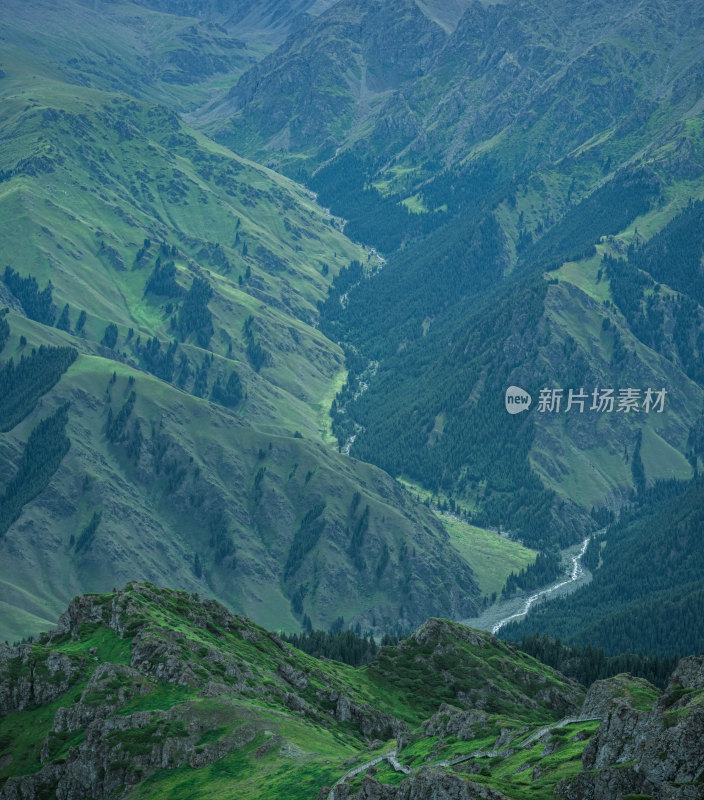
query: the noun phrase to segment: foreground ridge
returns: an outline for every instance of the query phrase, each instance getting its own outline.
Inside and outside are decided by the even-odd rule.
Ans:
[[[399,645],[381,648],[374,662],[359,668],[307,655],[215,601],[145,583],[130,583],[121,591],[75,597],[54,630],[33,642],[0,648],[0,798],[11,800],[141,797],[160,798],[236,796],[243,798],[360,798],[522,798],[528,788],[534,797],[617,798],[624,792],[663,792],[662,797],[701,797],[704,667],[700,658],[683,659],[664,694],[644,680],[624,675],[594,684],[589,691],[490,634],[441,619],[430,619]]]

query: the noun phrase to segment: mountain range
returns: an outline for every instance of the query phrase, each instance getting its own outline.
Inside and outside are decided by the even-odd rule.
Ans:
[[[2,219],[3,380],[8,388],[0,446],[3,635],[13,640],[44,629],[76,592],[105,591],[134,577],[208,594],[271,628],[327,627],[337,622],[376,633],[409,631],[429,616],[472,617],[541,551],[559,574],[559,550],[591,535],[620,513],[647,516],[648,496],[663,481],[693,481],[702,466],[702,208],[704,164],[701,105],[703,12],[696,2],[562,3],[376,2],[301,3],[63,2],[6,3],[1,13],[0,212]],[[545,388],[585,393],[609,387],[616,391],[667,391],[664,413],[540,413],[538,399]],[[536,401],[528,414],[506,415],[503,394],[511,384],[525,389]]]
[[[702,798],[704,645],[704,7],[694,0],[505,0],[132,0],[5,0],[0,18],[0,641],[0,799],[221,798],[352,800],[633,800]],[[580,585],[572,594],[537,603],[550,583]],[[468,627],[467,620],[500,619],[498,635]]]
[[[348,220],[344,230],[351,238],[375,245],[387,258],[383,271],[346,288],[344,309],[333,300],[324,310],[325,333],[355,349],[357,367],[337,403],[336,432],[353,454],[433,492],[443,492],[486,524],[503,525],[537,547],[576,540],[591,528],[591,509],[619,510],[636,490],[632,467],[637,441],[647,483],[693,476],[688,440],[701,412],[701,386],[695,370],[702,311],[685,269],[661,249],[658,269],[637,253],[656,233],[680,239],[694,264],[702,255],[697,225],[687,223],[688,203],[701,197],[703,163],[701,138],[702,12],[692,4],[629,3],[627,7],[605,3],[381,4],[338,3],[247,72],[202,118],[215,138],[309,183],[333,212]],[[538,396],[542,387],[636,389],[667,388],[670,402],[667,417],[562,416],[501,417],[502,390],[513,383]],[[644,283],[639,300],[625,296],[637,279]]]

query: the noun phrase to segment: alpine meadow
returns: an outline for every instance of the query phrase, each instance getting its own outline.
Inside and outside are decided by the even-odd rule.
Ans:
[[[704,800],[704,4],[696,0],[6,0],[0,6],[0,800]]]

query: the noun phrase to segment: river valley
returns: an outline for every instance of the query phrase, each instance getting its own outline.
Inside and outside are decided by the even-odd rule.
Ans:
[[[583,565],[582,560],[591,536],[587,537],[584,541],[562,551],[563,561],[568,566],[562,577],[546,587],[506,599],[499,599],[476,617],[460,621],[472,627],[497,633],[506,623],[523,618],[533,605],[573,592],[590,581],[592,576],[588,569]]]

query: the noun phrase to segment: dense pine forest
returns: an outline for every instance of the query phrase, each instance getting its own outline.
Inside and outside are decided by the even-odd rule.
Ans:
[[[582,648],[598,642],[608,656],[628,651],[664,656],[680,653],[704,651],[704,632],[701,622],[704,611],[704,590],[701,579],[704,561],[704,482],[700,477],[691,484],[667,483],[656,485],[639,496],[638,502],[622,512],[620,519],[606,530],[600,566],[595,567],[593,581],[568,597],[558,599],[532,610],[525,621],[508,625],[500,631],[502,637],[510,639],[544,632]]]
[[[12,357],[0,368],[0,431],[6,432],[12,429],[28,415],[35,407],[38,399],[53,387],[77,357],[77,351],[69,347],[58,348],[41,345],[38,349],[33,348],[29,355],[22,355],[17,365]]]
[[[20,515],[24,506],[32,500],[45,489],[70,447],[70,441],[65,432],[68,415],[69,405],[65,404],[39,423],[31,432],[20,458],[14,475],[7,484],[0,500],[0,537],[4,536]]]
[[[546,635],[535,634],[531,636],[523,636],[521,640],[515,644],[520,650],[555,668],[586,686],[590,686],[595,680],[602,680],[623,673],[641,677],[658,687],[665,688],[669,678],[680,657],[677,653],[660,657],[629,652],[607,657],[603,648],[588,644],[582,647],[565,645],[558,639],[554,639]]]

